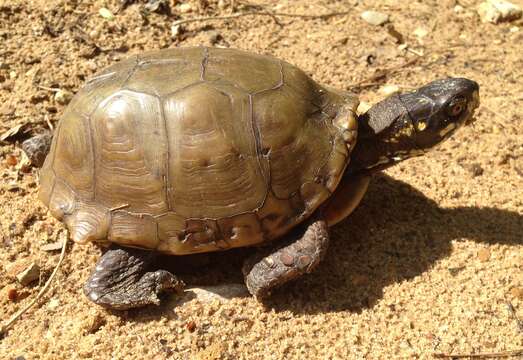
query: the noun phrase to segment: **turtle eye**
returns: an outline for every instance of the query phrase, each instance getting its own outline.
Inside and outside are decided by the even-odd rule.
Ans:
[[[459,116],[466,108],[467,104],[466,103],[466,99],[460,97],[460,98],[453,99],[450,103],[447,109],[449,115],[453,117]]]

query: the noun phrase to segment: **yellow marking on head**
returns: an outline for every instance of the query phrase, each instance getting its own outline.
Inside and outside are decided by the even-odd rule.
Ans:
[[[405,127],[404,127],[398,131],[397,137],[403,136],[410,137],[414,134],[414,130],[412,126],[407,126]]]
[[[420,131],[422,131],[426,129],[427,128],[427,124],[426,119],[420,119],[417,123],[417,129]]]
[[[456,128],[456,124],[455,123],[451,123],[446,126],[446,127],[441,130],[440,129],[439,135],[442,137],[446,136],[448,133]]]

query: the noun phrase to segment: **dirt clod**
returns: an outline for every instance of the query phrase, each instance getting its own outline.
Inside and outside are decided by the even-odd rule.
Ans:
[[[486,262],[490,259],[491,255],[491,253],[489,249],[487,248],[483,248],[478,251],[478,259],[482,262]]]
[[[14,166],[17,165],[18,161],[16,157],[17,156],[11,155],[10,154],[6,156],[6,164],[10,166]]]
[[[193,332],[195,331],[197,326],[195,321],[190,321],[188,322],[187,322],[185,326],[188,331],[192,333]]]
[[[18,292],[16,288],[11,288],[7,290],[8,299],[11,301],[16,301],[18,298]]]

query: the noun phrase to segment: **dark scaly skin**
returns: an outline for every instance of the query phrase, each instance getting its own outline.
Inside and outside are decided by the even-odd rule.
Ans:
[[[289,281],[311,272],[314,270],[323,258],[327,250],[329,242],[329,237],[327,224],[322,215],[317,215],[308,221],[305,231],[297,240],[286,246],[275,251],[269,255],[264,257],[260,261],[260,255],[255,255],[244,263],[243,271],[246,285],[250,293],[258,299],[264,298],[270,295],[271,290]]]
[[[52,136],[51,132],[47,132],[42,134],[36,135],[26,140],[22,144],[22,148],[30,160],[33,165],[38,168],[42,166],[46,157],[49,152],[51,146]]]
[[[154,253],[144,250],[125,248],[115,248],[107,251],[99,260],[93,272],[84,287],[84,292],[89,299],[95,303],[104,307],[116,310],[123,310],[152,304],[159,305],[160,301],[157,295],[163,292],[181,291],[184,284],[168,271],[162,270],[147,272],[148,267],[154,259]]]

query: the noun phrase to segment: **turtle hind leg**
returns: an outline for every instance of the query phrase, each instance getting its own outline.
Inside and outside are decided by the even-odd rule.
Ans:
[[[259,254],[247,260],[244,265],[243,270],[247,287],[250,293],[258,299],[266,297],[270,294],[271,290],[304,274],[312,272],[323,258],[326,252],[329,241],[328,229],[326,221],[318,216],[308,221],[305,232],[295,241],[290,244],[275,251],[267,256],[260,258]]]
[[[153,259],[154,255],[151,251],[125,248],[115,248],[107,251],[99,260],[84,287],[84,292],[91,301],[106,308],[117,310],[124,310],[152,304],[158,305],[160,301],[157,294],[167,291],[180,291],[184,284],[168,271],[162,270],[147,272],[148,267]]]

